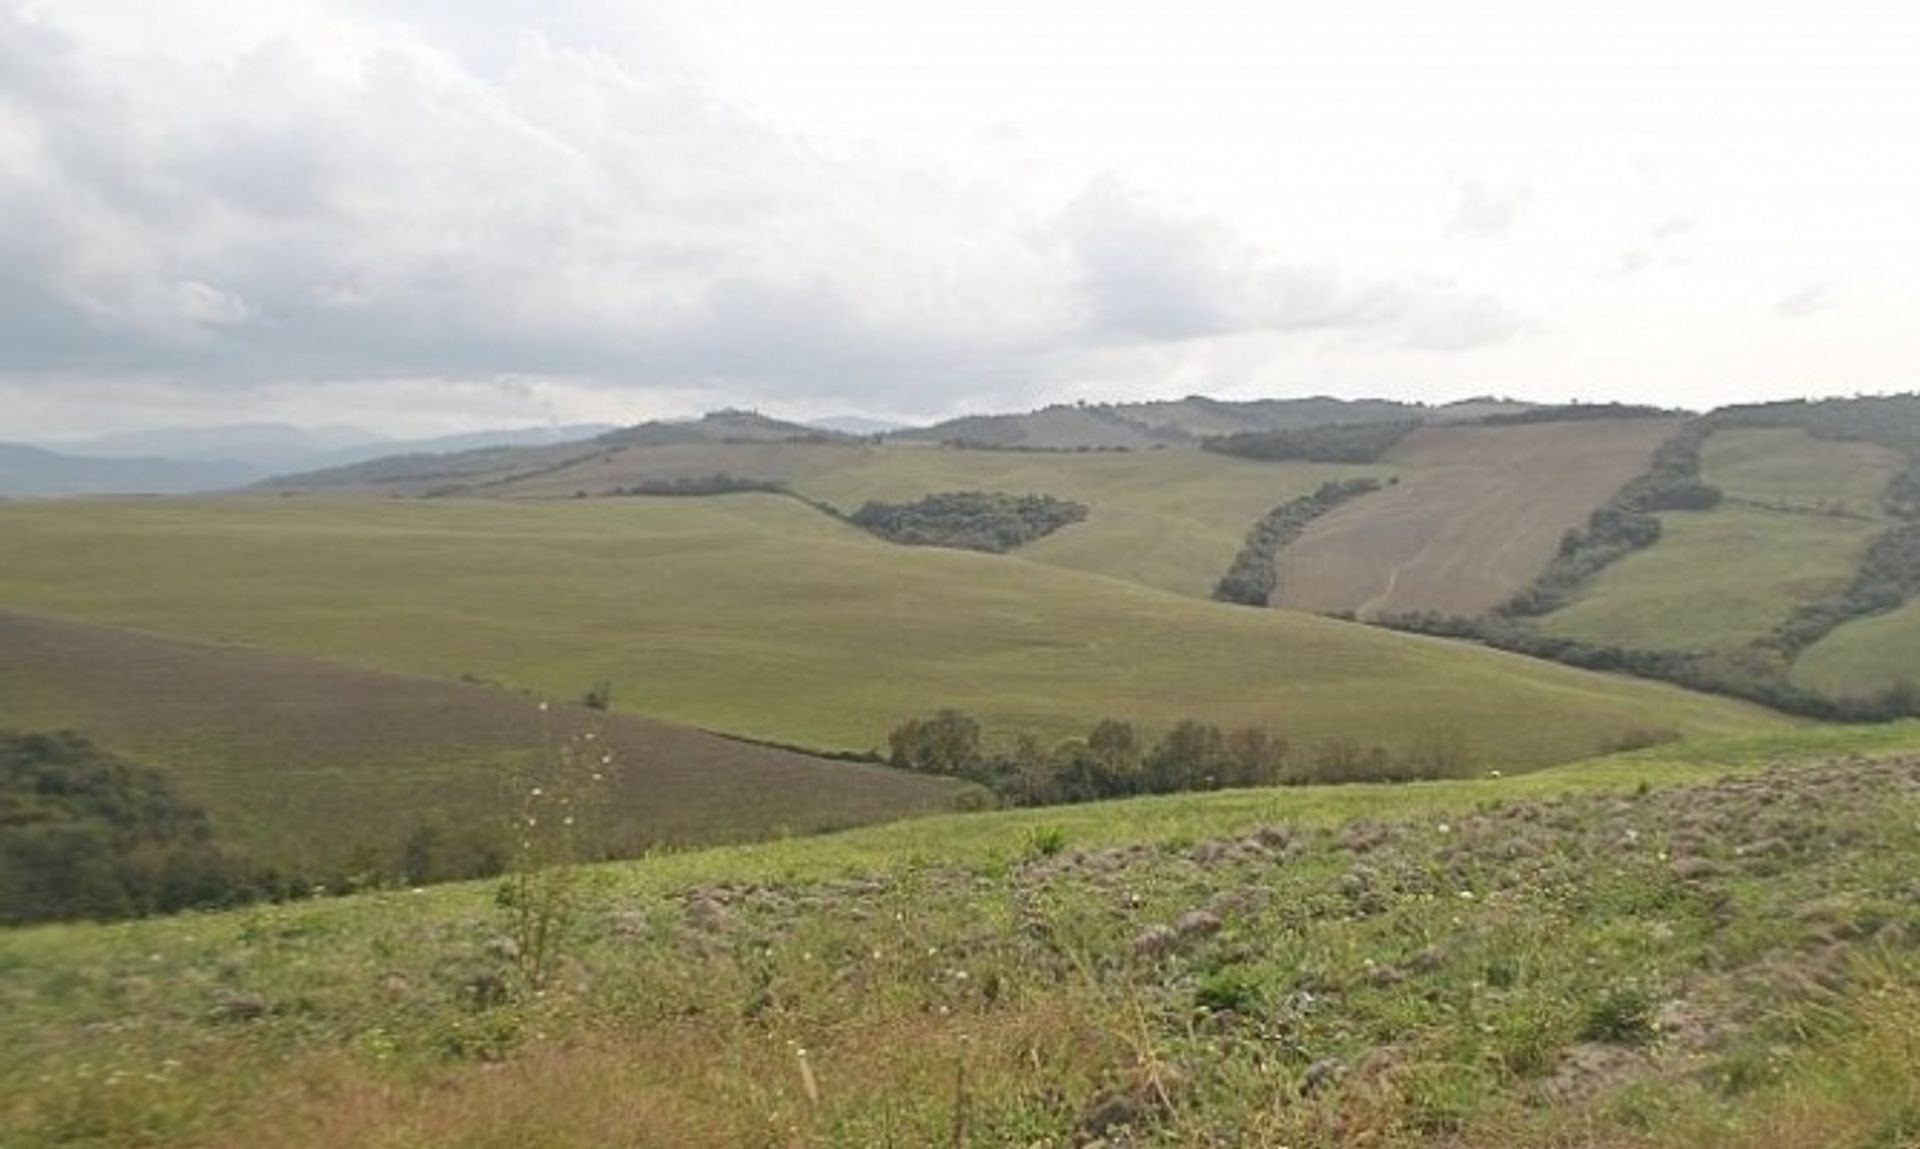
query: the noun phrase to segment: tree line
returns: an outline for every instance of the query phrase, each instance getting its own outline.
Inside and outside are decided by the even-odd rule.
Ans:
[[[1524,589],[1495,611],[1506,617],[1539,616],[1566,605],[1581,584],[1606,567],[1632,553],[1654,545],[1663,534],[1658,511],[1711,509],[1722,501],[1722,492],[1701,478],[1701,448],[1713,428],[1707,422],[1695,420],[1656,450],[1645,472],[1628,483],[1606,503],[1591,513],[1585,527],[1568,529],[1547,568]]]
[[[1777,653],[1757,647],[1741,651],[1709,652],[1649,649],[1588,642],[1539,632],[1524,624],[1495,616],[1472,617],[1434,612],[1412,612],[1371,617],[1371,623],[1402,631],[1474,641],[1503,650],[1596,671],[1625,673],[1670,682],[1691,689],[1746,699],[1783,712],[1830,721],[1888,721],[1905,717],[1920,717],[1920,686],[1904,680],[1867,696],[1832,697],[1793,685],[1785,674],[1786,664]]]
[[[1312,494],[1280,504],[1263,517],[1249,533],[1227,572],[1217,582],[1211,595],[1215,600],[1263,607],[1269,604],[1278,581],[1276,562],[1279,551],[1299,536],[1312,521],[1353,498],[1381,489],[1380,481],[1370,478],[1326,482]]]
[[[1181,721],[1150,743],[1128,722],[1110,719],[1097,723],[1085,737],[1049,744],[1027,733],[1016,734],[1000,749],[988,750],[979,722],[958,710],[947,709],[894,726],[889,736],[889,763],[899,768],[963,779],[988,789],[1003,804],[1015,806],[1070,804],[1129,796],[1277,785],[1404,781],[1465,776],[1472,766],[1464,741],[1450,732],[1436,732],[1396,752],[1339,738],[1298,749],[1263,727],[1226,730],[1195,719]]]
[[[1329,425],[1237,433],[1207,437],[1201,443],[1202,450],[1243,458],[1265,461],[1300,461],[1334,463],[1375,463],[1389,450],[1422,424],[1419,419]]]
[[[106,754],[78,734],[0,732],[0,924],[79,918],[107,919],[169,912],[192,907],[240,904],[273,889],[277,879],[216,842],[205,812],[175,792],[165,774]]]

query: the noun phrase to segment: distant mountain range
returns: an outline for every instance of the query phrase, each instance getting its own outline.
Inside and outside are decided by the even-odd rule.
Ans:
[[[1195,395],[1181,399],[1126,403],[1060,404],[1022,413],[965,416],[923,428],[845,414],[798,424],[743,410],[723,410],[692,420],[660,420],[627,427],[599,424],[501,429],[419,439],[391,439],[344,424],[307,428],[274,422],[158,429],[70,441],[0,444],[0,496],[20,497],[112,493],[186,493],[233,488],[294,475],[306,479],[362,481],[377,475],[382,482],[438,470],[437,459],[500,449],[603,443],[622,447],[701,442],[739,443],[874,437],[1015,450],[1102,450],[1192,446],[1209,437],[1337,424],[1397,421],[1432,423],[1461,422],[1525,412],[1532,404],[1482,397],[1437,406],[1378,399],[1345,400],[1327,397],[1230,401]],[[463,471],[480,460],[461,459],[455,469]]]
[[[491,447],[543,446],[597,437],[617,428],[604,424],[499,429],[419,439],[388,439],[351,427],[302,428],[284,424],[240,424],[197,428],[172,428],[115,434],[83,440],[0,445],[0,497],[42,497],[84,494],[172,494],[211,491],[248,485],[279,475],[345,466],[391,455],[437,455]]]

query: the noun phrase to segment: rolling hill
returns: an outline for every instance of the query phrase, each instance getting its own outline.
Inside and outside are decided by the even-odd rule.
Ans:
[[[1066,1145],[1130,1127],[1128,1145],[1334,1145],[1357,1140],[1383,1148],[1608,1145],[1663,1149],[1908,1145],[1920,1099],[1920,916],[1911,891],[1920,842],[1920,727],[1909,724],[1626,754],[1522,777],[1433,784],[1244,791],[916,821],[832,835],[662,856],[592,871],[587,898],[560,924],[557,977],[532,985],[516,964],[495,882],[131,922],[0,930],[0,1137],[15,1145],[433,1146]]]
[[[1752,645],[1799,607],[1845,591],[1866,546],[1887,525],[1879,506],[1880,494],[1905,465],[1899,453],[1869,444],[1818,439],[1796,429],[1733,429],[1714,431],[1702,447],[1702,478],[1723,491],[1724,501],[1710,510],[1666,512],[1659,542],[1606,568],[1566,607],[1541,620],[1546,631],[1584,640],[1658,649],[1731,651]]]
[[[1280,553],[1275,605],[1290,609],[1370,615],[1415,611],[1478,614],[1500,604],[1527,584],[1550,561],[1564,535],[1645,468],[1654,451],[1679,425],[1672,419],[1624,419],[1493,426],[1424,426],[1403,439],[1381,460],[1403,477],[1393,488],[1350,503],[1316,521]]]
[[[258,862],[313,877],[394,861],[409,834],[426,825],[448,835],[498,836],[513,805],[512,785],[555,746],[588,729],[613,757],[605,845],[627,857],[653,846],[731,841],[814,831],[952,808],[962,788],[944,780],[864,764],[817,759],[627,715],[606,715],[563,704],[544,712],[525,694],[480,685],[370,670],[292,653],[0,611],[0,729],[78,729],[104,747],[166,771],[187,796],[207,808],[219,836]]]
[[[1250,611],[1000,556],[890,546],[779,495],[717,498],[493,501],[182,500],[0,506],[0,527],[12,544],[0,558],[0,602],[15,609],[323,656],[365,667],[453,679],[468,674],[565,698],[608,680],[617,711],[791,744],[860,749],[880,745],[892,724],[949,705],[974,713],[992,730],[1065,738],[1113,715],[1156,729],[1192,716],[1229,726],[1267,724],[1302,747],[1342,738],[1397,750],[1436,736],[1457,739],[1474,761],[1507,769],[1567,760],[1648,728],[1698,732],[1767,728],[1780,719],[1759,709],[1644,682],[1586,673],[1478,648],[1281,612]]]

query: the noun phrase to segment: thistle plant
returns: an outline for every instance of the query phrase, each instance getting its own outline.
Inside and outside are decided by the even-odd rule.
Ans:
[[[561,957],[568,933],[582,907],[585,892],[583,863],[590,859],[606,797],[607,780],[613,764],[612,753],[597,730],[589,728],[557,741],[546,703],[542,702],[543,754],[516,783],[516,804],[512,827],[513,859],[498,891],[497,902],[505,916],[511,955],[524,982],[537,993],[547,986]]]

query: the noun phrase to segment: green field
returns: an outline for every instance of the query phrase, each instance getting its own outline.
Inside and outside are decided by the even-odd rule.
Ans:
[[[1206,596],[1234,559],[1249,529],[1274,506],[1307,494],[1328,481],[1364,475],[1386,477],[1394,473],[1391,467],[1260,463],[1194,450],[1078,454],[995,452],[900,448],[869,453],[857,465],[801,477],[794,487],[850,513],[869,499],[903,503],[939,491],[985,489],[1019,493],[1037,492],[1084,503],[1091,508],[1088,520],[1018,550],[1019,558],[1119,578],[1192,596]]]
[[[597,493],[647,480],[725,474],[780,483],[849,514],[868,500],[908,502],[936,492],[973,490],[1045,494],[1086,504],[1090,509],[1088,520],[1019,550],[1020,558],[1119,578],[1203,598],[1231,563],[1250,528],[1272,508],[1334,479],[1395,474],[1393,467],[1261,463],[1189,449],[1112,452],[1031,452],[957,449],[930,445],[858,445],[831,443],[723,443],[630,447],[596,455],[574,465],[485,488],[491,497],[570,497],[576,490]]]
[[[1848,622],[1803,652],[1793,666],[1793,680],[1797,685],[1837,695],[1868,695],[1903,682],[1920,683],[1920,601],[1913,601],[1892,612]]]
[[[515,794],[569,738],[592,732],[594,753],[610,755],[602,843],[621,857],[654,848],[804,833],[952,809],[966,787],[950,781],[867,764],[826,761],[629,716],[597,714],[578,706],[554,705],[543,714],[526,695],[481,685],[371,671],[294,654],[0,612],[0,730],[80,730],[102,747],[164,771],[187,798],[206,809],[222,844],[238,847],[251,861],[312,878],[328,878],[360,868],[395,873],[407,836],[424,827],[446,839],[500,845]]]
[[[1851,581],[1858,559],[1881,527],[1852,519],[1765,511],[1746,506],[1726,505],[1708,512],[1674,512],[1663,515],[1661,541],[1606,568],[1587,583],[1573,603],[1541,620],[1544,631],[1586,641],[1655,649],[1727,650],[1742,647],[1764,636],[1798,606],[1843,591]]]
[[[1702,477],[1720,488],[1729,499],[1815,509],[1826,508],[1874,517],[1881,513],[1880,498],[1888,483],[1906,466],[1900,453],[1870,444],[1820,439],[1798,430],[1765,429],[1720,430],[1709,437],[1702,449]]]
[[[1885,525],[1879,517],[1879,496],[1904,463],[1897,453],[1869,445],[1817,439],[1799,430],[1739,429],[1714,432],[1702,447],[1702,478],[1721,489],[1726,500],[1713,510],[1663,513],[1663,533],[1656,545],[1620,560],[1589,581],[1571,604],[1541,620],[1546,632],[1590,642],[1656,649],[1723,651],[1748,647],[1801,606],[1845,591],[1867,546]]]
[[[467,675],[572,699],[600,680],[613,683],[616,710],[753,737],[821,747],[874,748],[900,720],[949,705],[974,713],[990,729],[1066,737],[1112,715],[1155,729],[1191,715],[1227,726],[1267,725],[1299,746],[1340,738],[1397,750],[1437,735],[1458,741],[1475,762],[1509,769],[1579,758],[1632,733],[1663,728],[1694,734],[1772,728],[1783,721],[1765,710],[1647,682],[1586,673],[1473,647],[1310,617],[1235,608],[1006,557],[890,546],[783,497],[513,501],[131,500],[0,507],[0,605],[173,634],[317,654],[361,666],[451,678]]]
[[[574,911],[559,920],[557,972],[536,991],[504,937],[510,921],[487,883],[118,924],[38,927],[0,932],[0,1143],[24,1149],[59,1146],[673,1146],[1084,1145],[1097,1135],[1124,1145],[1613,1146],[1671,1149],[1908,1145],[1920,1108],[1920,918],[1910,888],[1920,853],[1920,724],[1679,745],[1515,777],[1451,783],[1238,792],[919,821],[828,836],[675,855],[581,872]]]

